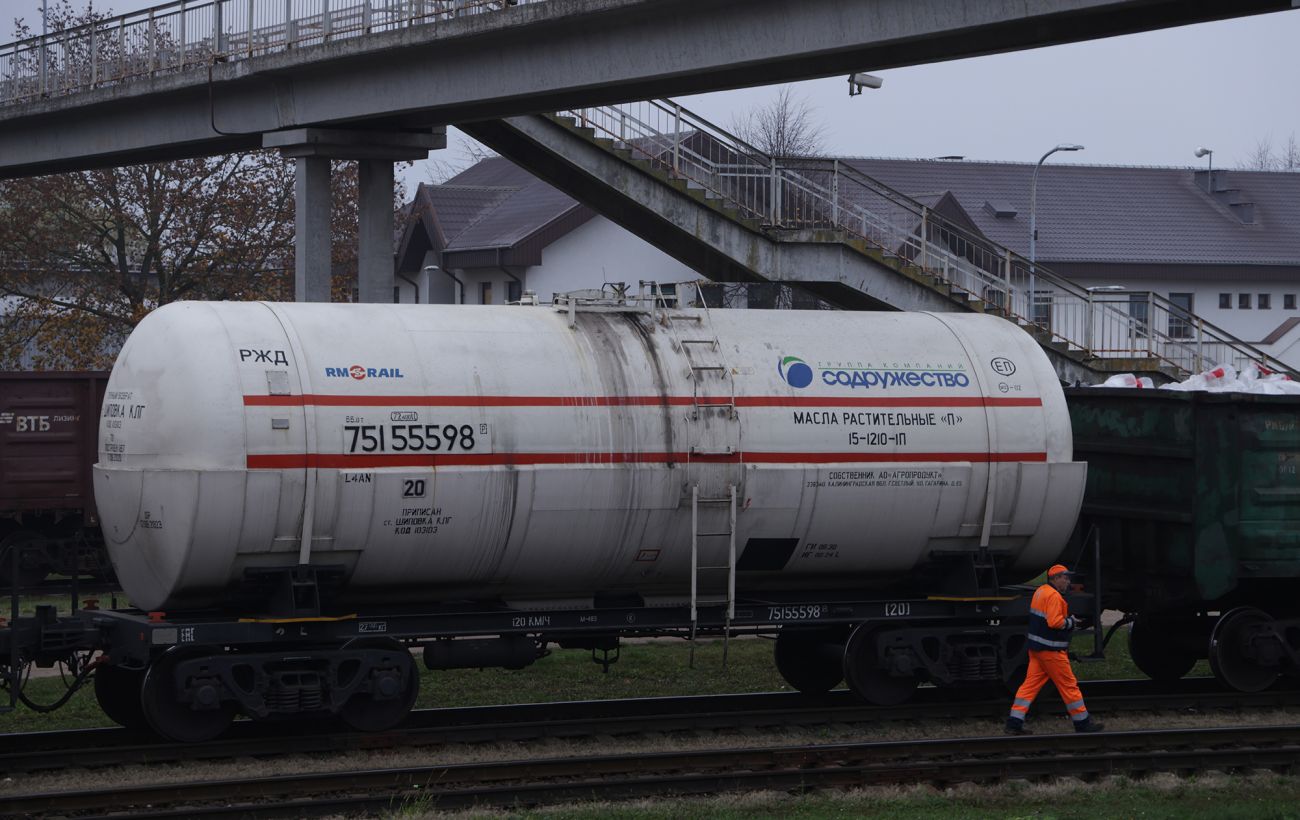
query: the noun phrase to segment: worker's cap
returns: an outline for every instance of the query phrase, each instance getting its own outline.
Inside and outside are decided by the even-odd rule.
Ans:
[[[1061,575],[1069,576],[1073,574],[1065,565],[1057,564],[1050,567],[1047,572],[1048,579]]]

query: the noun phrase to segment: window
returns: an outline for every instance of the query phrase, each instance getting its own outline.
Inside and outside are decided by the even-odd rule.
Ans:
[[[1238,293],[1238,309],[1251,309],[1251,294],[1247,293]]]
[[[1231,309],[1232,306],[1231,293],[1219,293],[1219,308],[1224,310]]]
[[[1289,310],[1296,310],[1296,294],[1284,294],[1284,309]]]
[[[1169,319],[1169,337],[1176,339],[1188,339],[1193,338],[1191,318],[1193,314],[1193,307],[1194,301],[1192,293],[1169,293],[1169,299],[1172,304],[1171,313]]]
[[[518,281],[513,280],[506,282],[506,288],[507,294],[506,298],[508,303],[516,303],[520,301],[522,294],[522,283]]]
[[[1261,293],[1257,297],[1257,303],[1258,309],[1263,310],[1271,309],[1271,294]]]
[[[480,285],[481,304],[486,305],[492,304],[493,293],[492,292],[493,286],[491,282],[482,282]]]
[[[1034,294],[1031,319],[1033,323],[1045,329],[1049,329],[1051,324],[1053,291],[1049,290],[1035,290]]]
[[[1129,293],[1128,313],[1133,320],[1133,329],[1138,336],[1145,337],[1147,332],[1149,317],[1149,293],[1145,292]]]
[[[677,295],[675,282],[674,284],[664,284],[656,286],[657,290],[656,300],[658,305],[662,307],[677,307],[676,295]],[[662,296],[662,300],[658,299]],[[753,284],[748,287],[753,287]],[[751,301],[751,306],[754,306]],[[750,297],[752,299],[752,293]]]

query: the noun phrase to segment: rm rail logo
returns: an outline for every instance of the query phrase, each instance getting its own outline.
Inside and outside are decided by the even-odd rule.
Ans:
[[[814,375],[811,367],[803,360],[794,356],[785,356],[779,362],[778,371],[784,381],[796,388],[806,388],[812,383]]]
[[[326,378],[349,378],[357,380],[364,380],[368,378],[405,378],[400,368],[379,368],[353,365],[347,368],[325,367],[325,374]]]

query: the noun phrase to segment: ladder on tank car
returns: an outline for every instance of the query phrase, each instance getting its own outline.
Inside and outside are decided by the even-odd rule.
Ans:
[[[695,643],[698,626],[698,608],[700,604],[726,604],[723,653],[723,665],[725,669],[728,658],[730,627],[735,614],[736,546],[736,507],[737,492],[735,484],[728,484],[726,497],[700,497],[698,483],[692,486],[692,524],[690,610],[691,634],[690,667],[694,668]],[[699,560],[700,539],[728,538],[727,563],[719,565],[700,565]],[[728,512],[726,530],[701,531],[699,520],[700,505],[719,505],[726,504]],[[701,572],[727,572],[726,592],[724,597],[700,597],[699,590]]]
[[[700,496],[699,483],[692,483],[692,521],[690,609],[691,633],[690,667],[694,667],[695,645],[698,629],[698,609],[701,604],[725,604],[723,668],[728,662],[730,629],[735,613],[736,551],[735,535],[737,486],[729,482],[724,496]],[[697,292],[704,313],[682,313],[674,309],[680,307],[682,293],[664,294],[658,283],[642,281],[640,285],[644,295],[647,284],[660,323],[669,333],[673,346],[688,361],[687,375],[692,385],[691,421],[699,422],[707,413],[722,412],[729,423],[737,421],[735,381],[731,367],[721,361],[722,347],[710,321],[706,332],[704,318],[709,315],[701,291]],[[700,566],[700,541],[728,538],[726,564]],[[701,530],[700,508],[727,505],[726,529]],[[700,597],[701,574],[727,572],[725,595]],[[728,443],[720,450],[703,448],[692,442],[687,453],[688,464],[699,457],[736,455],[736,451]],[[676,322],[695,323],[693,338],[682,338],[677,333]],[[707,388],[711,376],[728,384],[725,393],[719,394]]]
[[[730,367],[721,361],[721,343],[711,328],[705,333],[704,318],[708,313],[703,294],[694,282],[699,302],[704,312],[688,314],[669,310],[669,304],[678,309],[681,303],[680,291],[665,295],[658,282],[641,281],[642,293],[646,285],[650,285],[650,292],[660,324],[668,331],[674,348],[686,358],[689,369],[687,375],[692,385],[692,420],[700,420],[702,410],[724,410],[729,420],[736,420],[735,380]],[[728,392],[723,395],[701,395],[701,385],[709,374],[727,382]],[[674,322],[694,323],[699,329],[693,338],[682,338],[677,333]],[[712,354],[712,359],[699,360],[694,357]],[[733,451],[728,447],[723,453],[730,455]]]

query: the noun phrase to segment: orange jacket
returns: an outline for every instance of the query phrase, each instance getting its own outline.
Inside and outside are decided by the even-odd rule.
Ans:
[[[1074,628],[1076,619],[1069,614],[1066,599],[1049,583],[1039,586],[1031,600],[1028,636],[1030,651],[1067,651],[1070,644],[1070,631]]]

